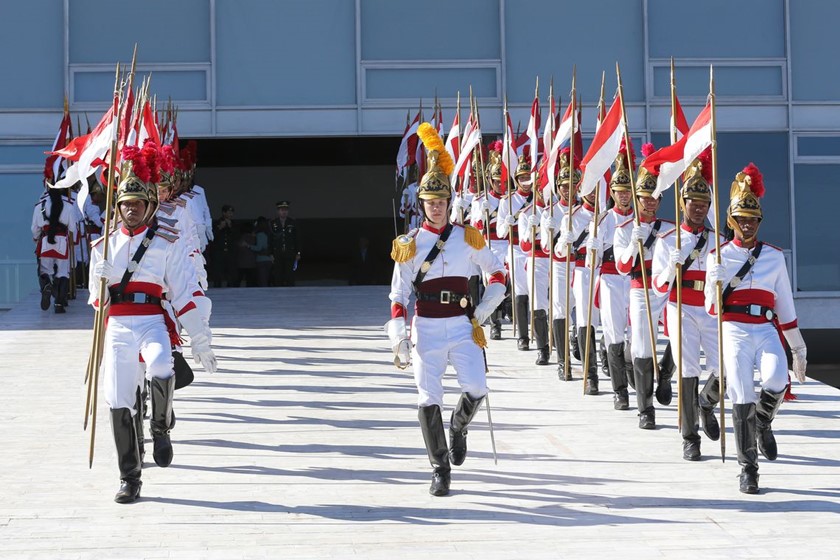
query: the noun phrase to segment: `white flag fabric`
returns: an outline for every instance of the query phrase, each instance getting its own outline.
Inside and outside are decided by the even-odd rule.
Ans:
[[[584,157],[581,165],[584,169],[580,190],[580,195],[585,196],[592,192],[600,182],[604,180],[604,175],[610,167],[618,154],[625,131],[625,126],[620,101],[617,97],[613,103],[595,135],[589,149]]]

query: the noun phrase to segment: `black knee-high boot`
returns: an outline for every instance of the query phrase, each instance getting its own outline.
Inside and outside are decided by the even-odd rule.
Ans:
[[[772,429],[772,423],[784,398],[785,389],[778,393],[772,393],[763,388],[760,393],[758,402],[756,405],[756,424],[758,449],[765,458],[771,461],[776,460],[777,456],[777,444]]]
[[[433,469],[433,474],[429,493],[435,496],[443,496],[448,494],[451,480],[451,468],[449,460],[449,455],[440,407],[436,405],[419,407],[418,413],[421,429],[429,459]]]
[[[654,381],[653,376],[653,358],[635,358],[633,362],[636,385],[637,403],[639,414],[639,427],[643,429],[655,429],[655,410],[653,404]]]
[[[547,318],[546,311],[541,309],[534,310],[534,331],[538,353],[536,361],[536,365],[547,365],[549,361],[548,323]]]
[[[529,327],[530,323],[529,308],[529,300],[527,295],[519,295],[515,297],[518,344],[517,342],[517,346],[519,350],[529,350]]]
[[[700,442],[700,438],[698,430],[698,395],[699,379],[695,377],[682,378],[682,384],[680,392],[680,406],[681,434],[683,438],[683,459],[691,461],[697,461],[701,459]]]
[[[572,379],[571,369],[570,367],[567,375],[565,364],[565,337],[567,334],[565,319],[553,319],[553,329],[554,343],[557,350],[558,362],[558,378],[561,380],[568,381]]]
[[[626,373],[626,366],[624,352],[624,343],[620,343],[609,345],[607,353],[607,363],[610,370],[610,378],[614,394],[614,408],[617,410],[627,410],[629,407],[629,396],[627,388]]]
[[[585,390],[585,394],[590,395],[597,395],[599,392],[598,382],[599,384],[596,356],[596,352],[595,331],[594,327],[590,327],[588,331],[586,327],[580,327],[578,330],[578,339],[581,346],[581,355],[586,355],[587,340],[588,338],[589,351],[588,368],[585,381],[586,386]]]
[[[720,399],[720,387],[719,378],[714,375],[710,375],[698,397],[700,412],[700,423],[705,434],[713,441],[717,441],[720,437],[720,429],[718,421],[715,415],[715,407],[718,403]]]
[[[48,310],[51,302],[53,287],[51,277],[47,274],[39,274],[39,283],[41,296],[40,307],[43,310]]]
[[[735,437],[738,461],[742,469],[739,479],[739,488],[742,493],[755,494],[759,492],[758,479],[758,452],[756,448],[756,406],[753,402],[749,404],[736,404],[732,405],[733,428]]]
[[[112,429],[115,443],[121,482],[120,487],[114,499],[118,503],[131,503],[139,497],[141,486],[141,463],[135,424],[130,409],[126,408],[110,409]]]
[[[145,456],[144,422],[144,416],[142,413],[142,409],[144,405],[143,401],[144,397],[140,387],[138,387],[136,393],[136,399],[134,419],[135,423],[135,432],[137,436],[141,465],[144,460]]]
[[[468,426],[479,409],[481,404],[485,397],[483,396],[476,398],[470,397],[468,393],[462,393],[457,405],[453,411],[451,417],[449,433],[450,433],[450,450],[449,454],[451,463],[457,466],[462,465],[465,460],[467,453],[467,440]]]
[[[610,372],[608,364],[608,351],[606,345],[605,338],[602,334],[599,341],[599,358],[601,366],[602,373],[606,376],[610,377]]]
[[[172,426],[172,401],[175,384],[175,379],[174,375],[166,379],[152,378],[150,382],[151,398],[151,407],[152,411],[150,423],[154,446],[153,455],[156,464],[162,467],[167,467],[171,464],[173,457],[173,450],[169,433]]]
[[[669,340],[664,352],[662,361],[659,365],[659,377],[655,393],[657,401],[664,406],[670,405],[673,394],[671,382],[676,366],[672,352],[671,344]]]

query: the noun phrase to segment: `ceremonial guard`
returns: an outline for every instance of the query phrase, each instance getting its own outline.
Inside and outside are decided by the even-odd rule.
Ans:
[[[494,146],[489,153],[489,159],[486,169],[486,177],[490,187],[480,195],[474,198],[470,215],[470,224],[481,232],[499,262],[504,263],[509,251],[508,238],[498,236],[497,220],[499,208],[503,194],[503,187],[501,181],[502,171],[501,146]],[[494,340],[501,340],[501,326],[504,313],[503,301],[490,317],[491,323],[490,338]]]
[[[683,214],[681,226],[665,233],[656,244],[652,264],[654,291],[668,297],[666,316],[670,343],[675,359],[679,361],[681,349],[682,379],[680,390],[680,423],[683,440],[683,459],[691,461],[701,460],[698,419],[706,436],[715,442],[720,436],[720,429],[714,411],[719,399],[718,331],[716,319],[708,315],[704,307],[704,290],[706,283],[707,254],[715,247],[714,232],[704,226],[711,202],[712,171],[709,151],[696,160],[686,173],[684,183],[679,193]],[[682,267],[681,296],[682,328],[678,329],[677,289],[674,285],[677,264]],[[656,389],[659,402],[670,401],[671,382],[664,382]],[[699,391],[701,347],[706,359],[706,369],[709,374],[702,391]],[[676,246],[676,235],[680,236],[680,250]]]
[[[450,213],[450,221],[454,224],[463,225],[469,223],[471,217],[470,214],[473,200],[475,199],[477,192],[476,188],[475,167],[475,162],[472,162],[473,171],[472,175],[468,174],[465,178],[460,191],[455,193],[452,200],[452,207]]]
[[[598,240],[595,244],[600,265],[600,272],[597,282],[597,294],[603,333],[607,349],[607,364],[613,392],[614,408],[618,410],[629,410],[628,382],[634,386],[632,361],[625,358],[629,352],[629,341],[626,334],[628,325],[630,281],[628,276],[619,274],[616,265],[614,238],[616,228],[632,219],[632,179],[627,163],[626,148],[623,142],[614,164],[614,170],[609,184],[611,196],[615,204],[611,209],[600,214],[598,228]]]
[[[421,180],[418,193],[424,218],[422,226],[394,240],[391,256],[395,262],[390,295],[392,319],[385,325],[398,367],[405,367],[412,361],[418,391],[419,419],[433,474],[429,492],[437,497],[449,494],[452,464],[460,465],[465,461],[467,428],[488,392],[486,381],[486,361],[483,348],[486,344],[481,324],[497,307],[505,294],[505,275],[503,266],[487,246],[479,231],[469,226],[451,225],[448,220],[451,191],[449,178],[454,165],[434,127],[424,122],[417,131],[428,152],[428,170]],[[448,362],[455,368],[462,394],[451,417],[449,447],[447,444],[441,412],[444,394],[442,380]],[[476,264],[489,281],[482,302],[475,307],[468,294],[468,279]],[[410,336],[406,324],[408,302],[413,292],[416,296],[416,306]]]
[[[409,231],[419,226],[421,220],[418,208],[417,191],[418,187],[416,179],[417,173],[417,166],[416,164],[409,167],[407,173],[407,184],[402,191],[399,211],[399,215],[404,221],[405,231]]]
[[[512,244],[513,261],[511,262],[510,252],[505,258],[512,277],[512,283],[511,290],[515,312],[518,341],[517,346],[519,350],[529,350],[529,312],[528,283],[526,270],[527,254],[521,247],[518,223],[523,209],[529,206],[533,200],[533,178],[530,164],[525,157],[521,156],[515,173],[516,191],[505,197],[500,201],[496,225],[497,237],[509,240]]]
[[[527,279],[528,297],[528,306],[533,309],[533,333],[536,343],[538,355],[536,361],[536,365],[547,365],[549,361],[548,321],[547,312],[549,303],[548,292],[548,260],[550,247],[541,234],[540,222],[546,207],[543,197],[537,189],[533,201],[520,210],[518,224],[520,248],[525,253],[525,275]],[[547,188],[546,193],[549,197],[551,189]],[[550,198],[548,204],[552,202]]]
[[[574,255],[568,266],[566,249],[571,238],[566,228],[562,227],[563,220],[575,205],[569,200],[571,187],[569,168],[569,148],[564,148],[560,154],[559,170],[555,180],[557,199],[550,208],[543,212],[541,219],[540,232],[543,247],[552,252],[552,290],[553,294],[552,309],[554,343],[558,353],[558,377],[562,380],[572,380],[571,367],[566,376],[565,355],[565,338],[568,334],[567,318],[571,315],[566,308],[567,290],[568,284],[566,280],[567,266],[570,275],[574,275],[575,265]],[[578,159],[574,168],[575,186],[579,183],[581,177]],[[569,309],[573,308],[575,303],[575,294],[571,290],[568,295]],[[551,186],[546,186],[543,192],[546,198],[553,197]]]
[[[783,400],[788,380],[787,360],[778,331],[782,332],[791,350],[794,376],[801,382],[805,381],[807,349],[798,325],[792,293],[782,249],[757,240],[758,229],[763,216],[759,199],[764,195],[763,179],[758,169],[752,163],[736,176],[732,184],[726,224],[734,231],[734,240],[721,246],[719,266],[713,250],[707,257],[707,282],[705,288],[705,306],[711,314],[718,313],[715,284],[720,282],[722,290],[722,334],[727,393],[732,401],[732,414],[738,461],[742,468],[739,481],[741,493],[758,494],[758,450],[770,461],[777,458],[777,446],[772,429],[772,423]],[[754,369],[759,371],[761,391],[757,398],[754,387]]]
[[[276,203],[277,213],[277,218],[270,222],[270,228],[272,237],[274,254],[274,286],[295,286],[294,274],[301,256],[297,225],[294,219],[289,216],[289,202],[284,200]]]
[[[158,180],[156,146],[146,143],[142,151],[132,146],[125,147],[122,156],[123,166],[116,204],[122,226],[93,245],[90,274],[90,303],[95,306],[107,306],[107,326],[104,337],[103,371],[106,402],[109,406],[121,480],[120,488],[114,499],[119,503],[131,503],[140,496],[142,466],[136,420],[136,389],[142,381],[142,374],[137,364],[137,356],[141,355],[151,379],[152,429],[155,462],[164,468],[171,463],[173,455],[169,434],[172,425],[171,404],[175,382],[170,341],[164,319],[161,298],[166,293],[177,313],[179,320],[190,335],[193,355],[209,372],[215,371],[215,357],[210,347],[210,335],[193,301],[193,293],[198,289],[190,269],[183,266],[186,255],[174,236],[159,230],[153,218],[156,209],[154,189]],[[105,279],[108,290],[101,301],[98,296],[101,279]],[[103,260],[103,243],[108,243],[109,259]]]
[[[654,338],[657,334],[659,319],[666,300],[651,288],[652,257],[661,233],[673,222],[659,219],[655,216],[662,199],[653,197],[657,182],[658,170],[652,171],[641,165],[638,175],[635,190],[639,215],[639,226],[631,219],[616,228],[614,240],[614,251],[616,255],[616,267],[619,273],[630,277],[629,301],[633,365],[640,429],[655,429],[655,409],[653,405],[654,387],[654,354],[651,341],[649,318],[652,325]],[[653,152],[652,144],[642,146],[642,153],[646,156]],[[648,314],[645,291],[651,308]],[[643,254],[638,254],[641,241]],[[645,266],[645,276],[643,277],[641,266]],[[644,277],[647,281],[647,286],[643,281]]]
[[[594,215],[594,201],[598,193],[596,189],[581,199],[581,203],[562,219],[560,226],[559,248],[555,248],[555,253],[570,254],[574,260],[571,283],[574,301],[579,344],[581,353],[585,352],[587,336],[590,338],[589,349],[588,371],[584,372],[586,388],[584,392],[588,395],[597,395],[599,391],[596,351],[595,330],[599,322],[597,308],[592,309],[591,318],[592,323],[587,333],[587,320],[588,314],[590,277],[591,271],[586,262],[590,249],[598,249],[598,239],[590,236]],[[565,294],[566,286],[564,281],[562,289],[554,294]],[[580,173],[575,165],[576,182],[579,182]],[[571,229],[569,229],[569,220],[571,216]]]
[[[51,299],[54,299],[54,313],[65,313],[70,286],[70,262],[77,230],[77,210],[66,195],[65,189],[48,188],[35,205],[32,218],[31,229],[38,265],[38,273],[41,296],[40,306],[43,311],[49,309]]]

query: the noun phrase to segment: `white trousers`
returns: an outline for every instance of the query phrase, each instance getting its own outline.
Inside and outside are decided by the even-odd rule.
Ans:
[[[761,387],[769,392],[778,393],[784,390],[788,382],[787,359],[777,331],[772,323],[753,324],[725,321],[722,324],[724,369],[726,378],[727,393],[733,404],[749,404],[758,401],[754,386],[754,369],[758,369]]]
[[[606,345],[608,346],[624,342],[629,319],[629,305],[630,277],[618,274],[601,274],[599,281],[599,295],[600,313]]]
[[[461,390],[476,398],[487,394],[485,363],[484,352],[472,339],[472,324],[466,316],[459,316],[448,318],[431,318],[414,316],[411,338],[413,343],[412,358],[415,382],[418,390],[418,407],[437,405],[442,408],[444,395],[443,378],[448,363],[454,367]]]
[[[526,257],[526,273],[528,284],[528,292],[529,296],[533,301],[533,310],[548,310],[548,265],[548,258],[535,257],[534,262],[534,273],[532,279],[531,270],[532,262],[531,257]]]
[[[128,408],[135,414],[136,390],[143,380],[143,368],[138,366],[138,355],[142,355],[148,376],[164,379],[171,377],[174,373],[170,341],[162,315],[149,315],[147,316],[109,316],[104,339],[104,350],[102,366],[105,400],[111,409]]]
[[[508,272],[512,279],[513,291],[514,296],[528,296],[528,277],[526,271],[526,261],[527,257],[525,253],[520,249],[518,245],[515,245],[513,251],[513,263],[511,263],[509,250],[505,261],[508,265]]]
[[[552,319],[566,319],[568,315],[566,311],[566,270],[567,262],[562,262],[552,261],[553,273],[553,282]],[[574,289],[569,290],[569,304],[570,308],[574,308],[576,295]],[[575,263],[570,261],[569,266],[570,275],[574,278],[575,268]]]
[[[706,370],[712,375],[716,375],[719,370],[718,363],[718,350],[717,321],[715,317],[709,315],[703,306],[695,306],[682,304],[682,377],[687,378],[699,378],[701,373],[700,360],[700,353],[701,347],[706,357]],[[676,303],[668,301],[666,316],[671,347],[675,361],[680,359],[678,355],[677,332],[677,308]]]
[[[51,276],[54,274],[56,278],[69,278],[70,267],[69,263],[69,259],[65,258],[41,257],[40,260],[39,274],[46,274]]]
[[[574,268],[573,294],[574,296],[576,315],[576,323],[578,328],[585,328],[587,324],[588,307],[590,300],[590,287],[591,269],[584,266]],[[598,308],[594,306],[594,292],[592,299],[593,305],[591,320],[591,327],[598,327],[600,323],[600,316]],[[594,291],[596,284],[592,284],[592,290]]]
[[[646,308],[645,295],[642,288],[631,288],[629,294],[630,323],[632,344],[631,353],[633,359],[655,357],[652,348]],[[654,336],[657,336],[659,319],[666,302],[666,298],[657,296],[652,289],[648,291],[651,307],[651,317]]]

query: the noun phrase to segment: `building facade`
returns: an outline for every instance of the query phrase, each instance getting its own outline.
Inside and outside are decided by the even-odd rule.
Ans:
[[[297,218],[392,219],[393,161],[408,113],[415,114],[421,100],[429,108],[436,95],[443,106],[445,127],[452,121],[457,91],[465,98],[470,87],[477,97],[484,131],[500,132],[502,104],[507,100],[514,125],[526,123],[537,76],[544,108],[551,79],[563,106],[568,100],[573,67],[582,104],[585,141],[592,136],[602,73],[606,74],[607,101],[616,90],[615,64],[620,63],[630,129],[637,142],[652,140],[658,147],[666,143],[670,109],[669,64],[675,58],[677,91],[689,121],[699,114],[709,90],[709,66],[714,66],[721,198],[726,201],[732,176],[752,160],[764,172],[767,189],[761,237],[786,249],[801,322],[805,328],[838,328],[840,305],[840,231],[833,226],[831,199],[840,173],[840,80],[834,51],[823,46],[840,19],[840,4],[829,0],[710,0],[701,3],[666,0],[600,0],[584,3],[553,0],[346,0],[147,0],[140,2],[103,0],[0,0],[0,75],[0,188],[5,200],[0,215],[0,303],[14,301],[36,286],[29,227],[32,205],[41,192],[44,155],[56,133],[66,92],[74,122],[99,119],[112,95],[115,62],[127,63],[138,43],[138,72],[152,75],[152,92],[177,104],[180,137],[231,141],[288,138],[350,139],[362,146],[371,138],[392,137],[394,152],[331,169],[277,158],[232,168],[230,162],[199,157],[199,180],[207,187],[214,210],[224,202],[236,203],[233,182],[248,215],[262,213],[254,201],[275,197],[278,184],[307,184],[295,190]]]

